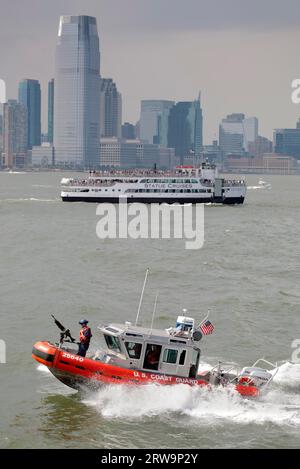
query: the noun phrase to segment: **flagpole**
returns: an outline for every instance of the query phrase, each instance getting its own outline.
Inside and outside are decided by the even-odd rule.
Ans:
[[[201,321],[197,327],[198,329],[204,322],[205,321],[208,319],[210,312],[210,310],[208,310],[208,312],[205,318]]]

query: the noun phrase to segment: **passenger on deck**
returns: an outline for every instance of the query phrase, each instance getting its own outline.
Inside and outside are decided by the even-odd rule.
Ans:
[[[91,329],[87,326],[88,322],[87,320],[83,319],[79,321],[79,324],[82,325],[82,329],[80,331],[80,340],[79,347],[77,355],[84,357],[85,357],[90,344],[91,337],[92,337]]]
[[[153,346],[153,348],[152,349],[148,351],[146,358],[146,367],[152,369],[157,369],[158,367],[160,351],[157,347]]]

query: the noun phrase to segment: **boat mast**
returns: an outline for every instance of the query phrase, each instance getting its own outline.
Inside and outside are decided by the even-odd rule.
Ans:
[[[137,323],[139,316],[142,303],[143,299],[144,292],[146,284],[149,271],[149,268],[147,268],[146,272],[143,286],[140,298],[137,314],[136,318],[135,325],[137,325]]]
[[[154,305],[152,317],[152,319],[150,333],[151,334],[153,327],[154,320],[156,311],[157,303],[158,296],[159,292],[157,292],[156,295]]]

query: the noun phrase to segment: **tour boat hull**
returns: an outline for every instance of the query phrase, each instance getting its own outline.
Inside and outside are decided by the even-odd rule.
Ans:
[[[127,201],[128,203],[159,204],[165,203],[166,204],[202,204],[212,203],[229,205],[244,204],[244,196],[237,196],[239,197],[215,198],[156,198],[142,197],[128,198]],[[117,197],[88,197],[85,195],[79,196],[81,195],[72,196],[74,195],[65,195],[65,194],[61,196],[63,202],[78,202],[101,203],[106,203],[119,204],[121,200]]]

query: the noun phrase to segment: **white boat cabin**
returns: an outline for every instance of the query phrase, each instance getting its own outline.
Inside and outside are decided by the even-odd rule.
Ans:
[[[194,319],[178,316],[176,327],[165,330],[159,330],[135,326],[128,322],[124,324],[111,324],[98,327],[98,331],[104,339],[106,346],[106,350],[97,352],[94,358],[103,362],[113,365],[131,369],[158,373],[190,378],[196,378],[200,357],[200,350],[196,342],[200,340],[201,336],[194,331]]]

